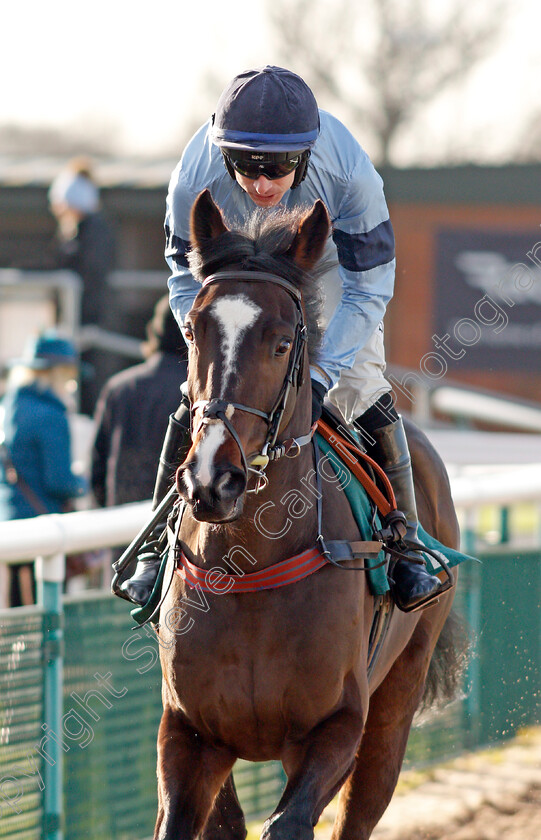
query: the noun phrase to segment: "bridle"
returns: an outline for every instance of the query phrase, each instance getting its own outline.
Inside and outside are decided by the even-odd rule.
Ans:
[[[196,435],[203,426],[214,420],[222,421],[225,427],[238,446],[244,470],[247,478],[249,473],[257,475],[256,488],[245,492],[258,493],[268,485],[268,479],[264,472],[269,462],[284,457],[296,457],[303,446],[311,441],[314,433],[314,427],[305,435],[277,443],[277,439],[289,396],[292,388],[299,389],[304,380],[304,356],[307,334],[301,302],[301,294],[294,284],[279,276],[262,271],[238,270],[240,271],[224,270],[211,275],[202,282],[203,289],[216,282],[227,281],[271,283],[285,290],[291,297],[295,305],[297,316],[295,331],[286,374],[272,409],[268,412],[242,404],[221,399],[199,400],[191,405],[192,419],[192,436]],[[264,420],[267,425],[267,433],[261,450],[247,457],[237,433],[230,421],[233,409],[252,414]],[[195,412],[202,408],[202,415],[195,432],[193,425]]]

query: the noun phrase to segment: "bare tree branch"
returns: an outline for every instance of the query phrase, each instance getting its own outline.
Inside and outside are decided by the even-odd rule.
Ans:
[[[387,164],[392,158],[392,148],[398,134],[444,91],[452,88],[468,76],[476,65],[492,51],[504,25],[509,0],[494,0],[490,5],[469,0],[454,0],[447,10],[439,8],[430,0],[338,0],[267,0],[267,12],[275,36],[280,59],[303,76],[316,91],[319,99],[345,108],[353,125],[376,136],[378,162]]]

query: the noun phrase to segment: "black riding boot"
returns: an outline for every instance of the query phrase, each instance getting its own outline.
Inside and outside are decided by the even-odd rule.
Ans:
[[[185,457],[191,445],[190,426],[190,407],[188,397],[184,396],[177,412],[169,417],[169,422],[159,462],[154,492],[152,510],[156,509],[171,487],[176,470]],[[126,593],[132,601],[142,606],[146,604],[151,595],[160,569],[161,557],[158,541],[166,526],[166,520],[157,526],[141,548],[137,558],[137,564],[134,575],[122,583],[120,589]]]
[[[410,455],[402,420],[399,416],[396,421],[382,427],[370,430],[370,434],[375,442],[368,449],[368,453],[381,466],[391,482],[396,498],[397,506],[406,516],[407,530],[404,539],[408,542],[418,543],[422,551],[422,545],[417,536],[418,522]],[[412,611],[433,602],[437,597],[443,585],[439,578],[429,573],[423,564],[400,559],[395,564],[392,572],[391,591],[396,604],[403,611]],[[419,552],[409,548],[404,552],[416,561],[422,559]]]

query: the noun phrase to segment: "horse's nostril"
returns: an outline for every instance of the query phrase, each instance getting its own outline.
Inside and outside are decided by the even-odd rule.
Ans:
[[[179,493],[184,499],[191,503],[201,501],[207,506],[212,507],[217,503],[226,503],[234,501],[242,495],[246,488],[246,478],[243,471],[233,466],[216,471],[212,481],[208,485],[199,482],[197,472],[194,473],[191,464],[184,464],[177,470],[176,479],[176,486]]]
[[[177,492],[184,498],[191,500],[194,498],[195,492],[195,486],[192,477],[192,473],[188,465],[183,465],[177,469],[175,480]]]
[[[240,470],[236,468],[231,468],[224,471],[216,480],[213,488],[217,499],[221,501],[230,501],[238,498],[244,492],[246,485],[246,479],[244,473]]]

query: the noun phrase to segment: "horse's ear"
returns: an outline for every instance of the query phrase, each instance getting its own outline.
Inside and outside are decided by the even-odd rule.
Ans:
[[[328,236],[330,227],[330,220],[328,212],[323,202],[319,198],[311,209],[302,218],[295,237],[286,255],[291,258],[297,265],[305,271],[310,271],[322,256]]]
[[[227,231],[221,212],[213,200],[210,192],[207,188],[199,194],[192,207],[190,219],[190,230],[192,247],[197,248],[206,241],[213,239]]]

